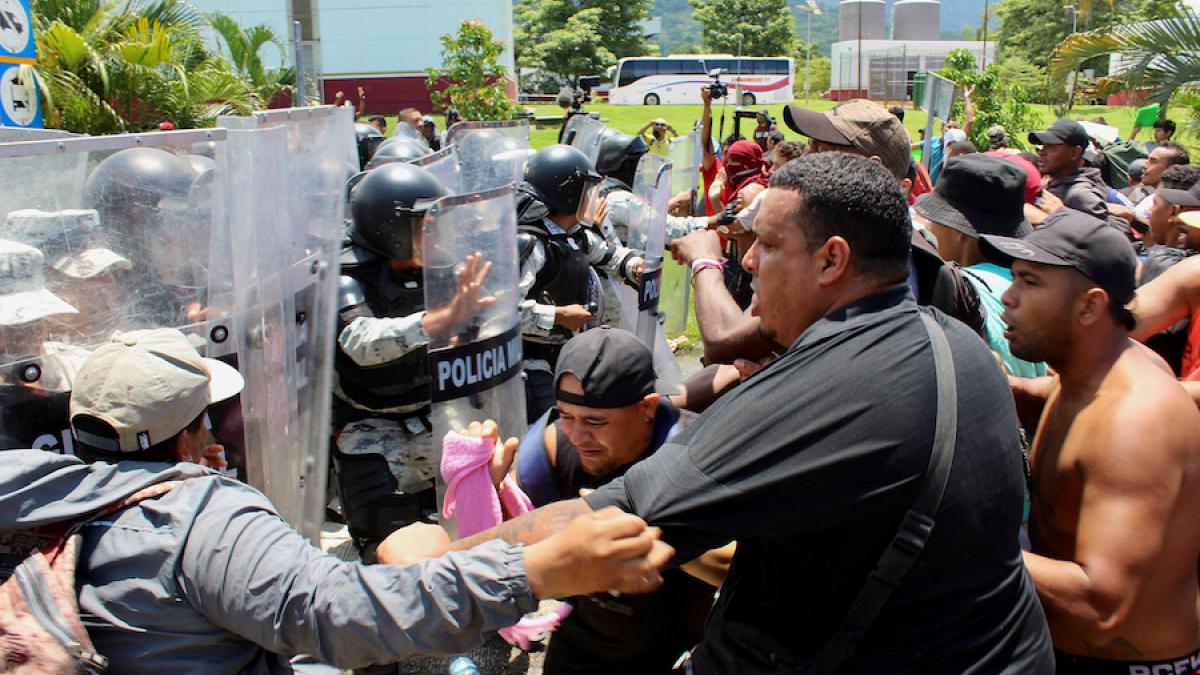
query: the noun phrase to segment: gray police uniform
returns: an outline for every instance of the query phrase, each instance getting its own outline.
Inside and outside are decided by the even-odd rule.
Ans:
[[[437,469],[429,413],[431,403],[426,353],[429,338],[422,326],[424,303],[421,270],[408,275],[393,272],[383,258],[356,264],[344,264],[339,296],[338,346],[335,358],[334,451],[342,503],[352,535],[361,543],[379,540],[398,527],[416,521],[435,509],[433,482]]]

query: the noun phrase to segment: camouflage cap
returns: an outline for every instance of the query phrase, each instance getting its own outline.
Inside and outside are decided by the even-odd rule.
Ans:
[[[784,110],[784,121],[792,130],[816,140],[835,145],[851,146],[859,154],[878,157],[882,164],[898,179],[904,178],[907,174],[911,160],[909,135],[902,122],[885,108],[869,100],[857,99],[844,102],[826,112],[813,111],[796,104],[787,105]]]

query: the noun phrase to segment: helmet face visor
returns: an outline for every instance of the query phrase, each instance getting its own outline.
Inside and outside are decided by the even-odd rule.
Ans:
[[[363,243],[370,248],[392,260],[410,260],[419,258],[420,250],[420,241],[425,211],[415,211],[397,207],[394,217],[378,223],[356,223],[357,232]]]
[[[599,211],[604,199],[600,196],[601,182],[588,179],[583,182],[583,187],[576,213],[578,219],[584,226],[599,226]]]

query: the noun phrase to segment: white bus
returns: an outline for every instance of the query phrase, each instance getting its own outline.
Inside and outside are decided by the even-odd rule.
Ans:
[[[793,99],[793,63],[790,57],[737,57],[730,55],[673,55],[664,57],[629,57],[620,59],[613,72],[609,103],[629,105],[694,104],[700,103],[699,90],[713,83],[708,74],[715,69],[721,69],[721,82],[729,87],[730,103],[744,105],[790,103]],[[737,90],[740,86],[740,99]]]

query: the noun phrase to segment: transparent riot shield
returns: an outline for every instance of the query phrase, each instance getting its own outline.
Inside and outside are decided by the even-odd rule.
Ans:
[[[202,173],[192,169],[188,159],[195,143],[224,144],[225,131],[211,130],[97,137],[82,137],[0,144],[0,448],[36,448],[74,454],[67,404],[75,376],[90,354],[115,336],[153,328],[176,328],[189,335],[201,352],[213,356],[206,342],[210,312],[209,275],[213,254],[213,242],[226,225],[214,215],[219,210],[212,188],[218,167]]]
[[[520,182],[523,178],[525,164],[531,152],[529,141],[529,126],[527,120],[486,122],[461,122],[452,126],[447,133],[447,143],[455,145],[459,159],[461,193],[481,192]]]
[[[471,421],[496,420],[504,437],[523,436],[525,428],[524,386],[522,380],[522,344],[517,306],[520,299],[513,187],[508,186],[491,191],[442,198],[431,209],[424,224],[422,241],[426,322],[430,332],[428,357],[431,381],[433,438],[440,465],[441,440],[449,430],[463,432]],[[443,489],[439,482],[439,508]]]
[[[461,194],[460,159],[456,145],[449,145],[439,151],[412,161],[412,164],[423,167],[433,174],[451,194]]]
[[[228,185],[232,291],[231,304],[235,321],[231,351],[243,365],[247,481],[264,491],[284,518],[315,542],[323,520],[327,474],[336,311],[337,259],[344,231],[346,182],[357,170],[351,110],[328,106],[258,112],[248,117],[222,117],[217,124],[230,130],[225,159],[233,176]]]
[[[420,131],[403,121],[398,121],[396,125],[394,136],[411,139],[416,142],[428,151],[431,151],[428,141]]]
[[[688,135],[679,137],[673,141],[669,149],[669,156],[672,162],[670,191],[673,197],[687,193],[688,215],[694,215],[698,201],[700,172],[703,152],[699,131],[694,131]],[[688,271],[680,268],[672,260],[665,260],[660,290],[660,311],[663,316],[663,328],[666,333],[676,335],[685,332],[689,312],[690,288]]]
[[[562,139],[563,143],[579,149],[587,156],[594,166],[598,157],[600,143],[604,132],[608,127],[601,121],[588,115],[573,115],[567,120]]]

